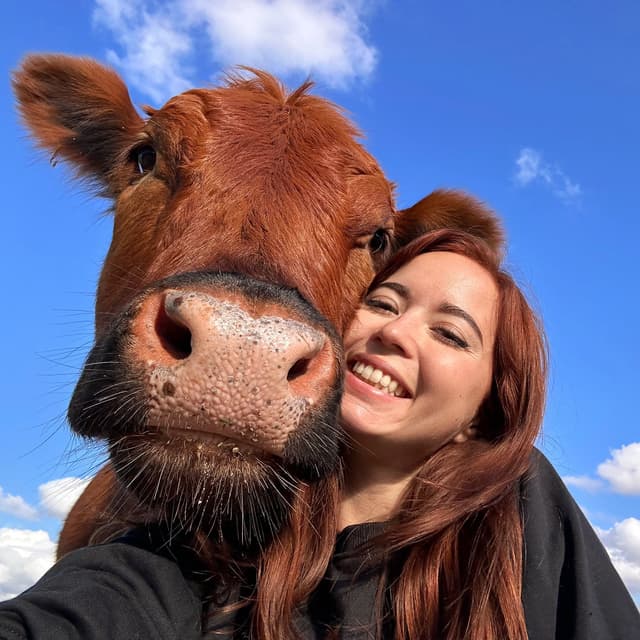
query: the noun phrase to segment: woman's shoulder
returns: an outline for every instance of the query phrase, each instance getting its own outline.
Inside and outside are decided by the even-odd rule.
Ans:
[[[520,498],[524,532],[524,553],[523,600],[530,640],[551,638],[581,640],[603,640],[640,638],[640,614],[594,530],[547,458],[536,449],[532,455],[530,469],[520,482]]]

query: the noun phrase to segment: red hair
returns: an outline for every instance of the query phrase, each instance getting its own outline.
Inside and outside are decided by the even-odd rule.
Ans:
[[[511,276],[501,269],[498,257],[480,239],[460,231],[440,230],[420,237],[399,251],[376,277],[371,286],[376,286],[417,255],[437,251],[446,251],[466,256],[484,267],[494,277],[499,293],[498,311],[491,391],[479,411],[478,437],[459,444],[446,445],[427,459],[405,492],[401,504],[380,541],[388,555],[402,554],[405,558],[398,580],[393,589],[396,638],[406,640],[434,638],[449,639],[525,639],[527,635],[521,600],[523,535],[519,504],[519,480],[527,472],[534,443],[542,423],[546,392],[547,355],[546,342],[540,322]]]
[[[511,276],[501,269],[499,256],[480,239],[465,232],[443,229],[423,235],[399,250],[376,277],[369,289],[373,289],[416,256],[428,252],[444,251],[466,256],[484,267],[494,278],[499,292],[498,315],[491,389],[479,412],[478,436],[463,443],[447,444],[427,459],[408,486],[384,533],[372,543],[394,567],[400,567],[392,584],[380,585],[391,592],[397,640],[487,640],[497,638],[525,640],[527,636],[521,599],[523,534],[519,505],[519,480],[527,472],[532,449],[542,421],[546,390],[547,350],[541,324]],[[321,580],[333,553],[341,482],[339,474],[317,484],[299,488],[289,524],[265,552],[259,563],[251,616],[252,636],[261,640],[282,640],[296,637],[292,621],[294,610],[310,596]],[[385,597],[377,598],[381,634]]]

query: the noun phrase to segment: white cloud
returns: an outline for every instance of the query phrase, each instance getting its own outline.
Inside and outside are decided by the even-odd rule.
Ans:
[[[117,42],[124,50],[124,55],[120,55],[113,50],[106,52],[109,62],[120,68],[131,83],[154,100],[160,102],[175,94],[185,90],[191,85],[182,73],[181,64],[183,57],[192,51],[192,41],[179,25],[181,21],[169,5],[162,10],[158,9],[154,14],[146,11],[143,3],[135,4],[118,0],[97,0],[97,6],[94,12],[94,20],[97,24],[108,28],[114,35]]]
[[[374,48],[366,43],[363,37],[365,29],[359,14],[361,4],[332,0],[222,0],[212,3],[207,0],[183,0],[190,14],[199,16],[204,21],[213,49],[215,59],[225,65],[244,64],[261,66],[280,74],[302,71],[322,77],[333,85],[343,86],[357,77],[370,75],[376,64],[377,54]]]
[[[364,19],[375,3],[371,0],[220,0],[184,0],[130,3],[123,0],[96,0],[95,24],[108,28],[124,51],[122,55],[110,50],[107,58],[122,70],[131,83],[157,101],[167,98],[193,84],[187,62],[197,52],[199,60],[227,68],[239,64],[264,68],[279,75],[301,72],[322,80],[331,86],[343,88],[358,79],[365,79],[371,75],[377,63],[378,52],[368,41]]]
[[[0,528],[0,601],[13,597],[35,583],[54,562],[55,550],[55,544],[45,531],[24,529]]]
[[[597,467],[598,478],[587,476],[564,476],[563,479],[566,484],[590,491],[594,491],[604,488],[623,494],[640,495],[640,443],[632,443],[611,451],[611,457]],[[640,520],[632,516],[614,524],[609,530],[593,526],[602,541],[623,581],[640,607]],[[603,481],[607,481],[607,487]]]
[[[32,585],[50,568],[54,561],[56,544],[45,530],[23,529],[0,527],[0,601],[13,597]],[[35,519],[45,516],[50,516],[63,520],[68,512],[89,481],[73,477],[66,477],[41,484],[38,489],[40,501],[38,510],[27,504],[22,497],[4,494],[0,487],[0,510],[22,519]]]
[[[610,483],[613,490],[619,493],[631,495],[640,495],[640,442],[623,446],[619,449],[616,449],[611,452],[611,458],[600,464],[597,469],[599,475]]]
[[[22,519],[33,520],[37,518],[37,510],[31,506],[21,497],[6,493],[3,490],[0,486],[0,511]]]
[[[516,161],[517,171],[515,175],[515,181],[519,186],[524,187],[536,182],[541,183],[551,190],[555,195],[565,201],[574,201],[579,198],[582,192],[580,185],[572,181],[559,167],[544,160],[541,152],[531,148],[522,148]]]
[[[52,480],[39,486],[38,489],[40,502],[38,508],[31,506],[20,496],[5,493],[2,487],[0,487],[0,512],[6,513],[14,517],[26,520],[36,520],[43,516],[50,516],[61,520],[65,518],[71,508],[89,482],[89,480],[73,477],[67,477],[59,479]]]
[[[597,533],[605,546],[615,566],[630,592],[636,599],[640,598],[640,520],[633,518],[628,518],[620,522],[616,522],[612,528],[605,530],[596,528]]]
[[[40,498],[40,507],[48,514],[61,520],[65,519],[69,511],[82,492],[90,481],[75,477],[66,477],[50,481],[39,486],[38,490]]]
[[[529,148],[523,148],[520,152],[520,154],[516,161],[518,168],[518,172],[516,175],[516,181],[522,186],[526,186],[531,182],[539,178],[547,182],[550,178],[546,166],[542,164],[542,159],[540,153],[533,149]]]
[[[591,492],[606,489],[617,493],[629,495],[640,495],[640,443],[632,443],[611,451],[611,457],[598,465],[597,470],[598,478],[586,475],[576,476],[563,476],[563,480],[567,485]]]
[[[585,475],[580,476],[563,476],[562,479],[568,486],[573,486],[590,492],[594,492],[603,488],[603,483],[599,480]]]

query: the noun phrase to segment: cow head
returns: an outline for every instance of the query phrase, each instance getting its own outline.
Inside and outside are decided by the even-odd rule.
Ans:
[[[339,444],[337,414],[342,376],[341,335],[374,271],[396,243],[403,243],[427,227],[481,225],[484,235],[500,241],[495,219],[483,210],[470,212],[475,203],[456,194],[438,193],[398,218],[394,209],[392,189],[375,160],[358,144],[356,129],[333,104],[310,94],[308,83],[289,94],[271,75],[253,70],[248,77],[230,77],[222,87],[189,91],[171,99],[160,109],[145,108],[146,118],[137,113],[119,76],[92,60],[53,55],[28,57],[13,78],[23,120],[40,147],[67,161],[113,203],[113,237],[97,289],[94,344],[71,400],[68,420],[80,435],[106,439],[118,481],[156,516],[219,534],[221,538],[247,547],[264,541],[282,523],[295,481],[319,478],[337,467]]]

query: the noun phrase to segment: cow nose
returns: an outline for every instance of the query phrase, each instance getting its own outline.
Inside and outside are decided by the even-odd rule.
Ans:
[[[319,332],[296,320],[288,320],[275,316],[253,318],[238,306],[197,292],[168,291],[159,310],[155,328],[158,339],[168,355],[177,362],[190,357],[194,350],[209,352],[211,356],[223,354],[233,356],[232,344],[237,344],[236,357],[242,352],[255,360],[258,353],[266,358],[259,362],[263,370],[273,363],[279,372],[278,378],[284,378],[294,389],[302,387],[303,378],[314,371],[314,361],[324,345],[325,337]],[[236,365],[243,366],[239,360]]]
[[[145,382],[150,400],[149,420],[153,425],[181,435],[206,434],[229,438],[281,455],[288,439],[304,418],[336,382],[336,354],[331,341],[324,332],[301,319],[288,316],[286,310],[275,308],[252,315],[250,305],[244,301],[197,290],[170,289],[151,296],[141,304],[133,332],[133,357],[146,369]]]

